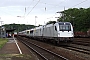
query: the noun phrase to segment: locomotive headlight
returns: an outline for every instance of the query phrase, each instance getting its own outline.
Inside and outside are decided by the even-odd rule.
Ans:
[[[74,33],[72,33],[72,36],[74,36]]]

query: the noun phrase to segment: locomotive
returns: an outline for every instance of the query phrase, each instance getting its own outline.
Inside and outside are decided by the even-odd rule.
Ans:
[[[69,22],[58,22],[54,24],[50,24],[37,27],[30,29],[20,32],[19,31],[19,35],[27,36],[34,39],[45,41],[50,41],[56,43],[64,42],[73,41],[74,34],[72,24]]]

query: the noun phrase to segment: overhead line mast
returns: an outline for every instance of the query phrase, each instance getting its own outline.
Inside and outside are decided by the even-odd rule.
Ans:
[[[64,9],[62,16],[63,16],[63,23],[65,19],[65,6]],[[58,11],[60,12],[56,12],[60,14],[61,13],[63,12]]]

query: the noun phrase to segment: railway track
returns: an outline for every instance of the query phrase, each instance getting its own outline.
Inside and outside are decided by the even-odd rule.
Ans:
[[[90,55],[90,48],[86,46],[81,46],[80,48],[80,45],[75,46],[76,44],[75,45],[73,44],[70,45],[66,47],[62,47],[64,48],[75,51],[86,54]]]
[[[88,38],[82,38],[84,39],[80,38],[77,38],[76,40],[75,38],[72,44],[76,44],[86,46],[90,46],[90,39]]]
[[[73,42],[73,44],[76,44],[86,46],[90,46],[90,43],[86,43],[78,42]]]
[[[18,39],[28,47],[38,54],[38,55],[42,57],[43,60],[68,60],[68,59],[64,57],[53,52],[44,48],[37,45],[28,41],[29,40],[25,40],[21,38]]]

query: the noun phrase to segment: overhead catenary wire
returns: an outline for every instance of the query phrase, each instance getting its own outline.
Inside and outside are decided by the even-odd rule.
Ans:
[[[27,17],[31,12],[37,5],[40,1],[41,0],[39,0],[32,9],[28,12]]]
[[[48,5],[56,6],[57,8],[57,6],[60,7],[58,5],[50,4],[49,4],[43,2],[39,2],[41,1],[39,0],[35,6],[29,11],[31,12],[27,12],[29,13],[25,16],[28,16],[38,3],[40,3],[45,4],[45,12],[47,9],[46,4]],[[58,3],[61,4],[63,2]],[[56,14],[55,12],[54,16]],[[30,3],[30,5],[31,5],[31,4]],[[28,8],[29,8],[29,7],[28,6]]]
[[[30,8],[30,7],[34,1],[35,0],[32,0],[32,1],[29,6],[28,8],[27,6],[27,9]]]
[[[45,13],[47,9],[46,4],[48,5],[52,5],[56,7],[59,5],[49,4],[43,2],[39,2],[45,4]],[[50,19],[54,17],[56,14],[57,13],[54,14],[50,17],[49,17],[45,19]],[[45,21],[44,22],[45,24]]]
[[[84,0],[84,1],[82,1],[72,6],[73,7],[77,6],[89,0]],[[65,7],[64,7],[65,8]],[[71,7],[70,8],[71,8]],[[65,10],[65,9],[64,9]]]
[[[36,2],[35,6],[33,6],[29,12],[27,10],[28,7],[25,7],[25,12],[27,12],[29,14],[25,14],[28,16],[37,5],[38,3],[42,2],[40,0],[37,2],[36,0],[37,3]],[[83,0],[85,1],[80,2],[77,4],[71,7],[77,6],[87,1],[88,0]],[[47,3],[44,2],[45,5],[52,5],[56,7],[60,4],[56,5]],[[45,6],[45,10],[47,10],[47,8],[49,7]],[[51,18],[55,17],[53,16],[49,17]],[[32,0],[32,2],[35,1],[35,0]],[[55,11],[55,13],[53,15],[57,13]],[[30,6],[32,4],[31,2]],[[9,15],[11,15],[10,12]],[[54,11],[53,10],[53,12],[54,12]]]
[[[73,7],[78,6],[79,5],[87,1],[88,0],[83,0],[85,1],[82,1],[79,3],[71,7]],[[56,14],[55,12],[55,15],[52,16],[46,19],[54,18],[52,17],[56,15]],[[65,6],[64,9],[65,11]]]
[[[83,3],[89,0],[85,0],[71,7],[74,7]]]
[[[55,5],[55,4],[46,3],[44,2],[40,2],[40,3],[49,5],[50,6],[57,7],[61,7],[57,5],[64,3],[63,2],[59,2],[61,3]]]
[[[30,7],[34,1],[35,0],[32,0],[29,6],[27,7],[25,7],[25,10],[24,17],[27,11]],[[25,5],[26,5],[26,4],[25,3]]]

